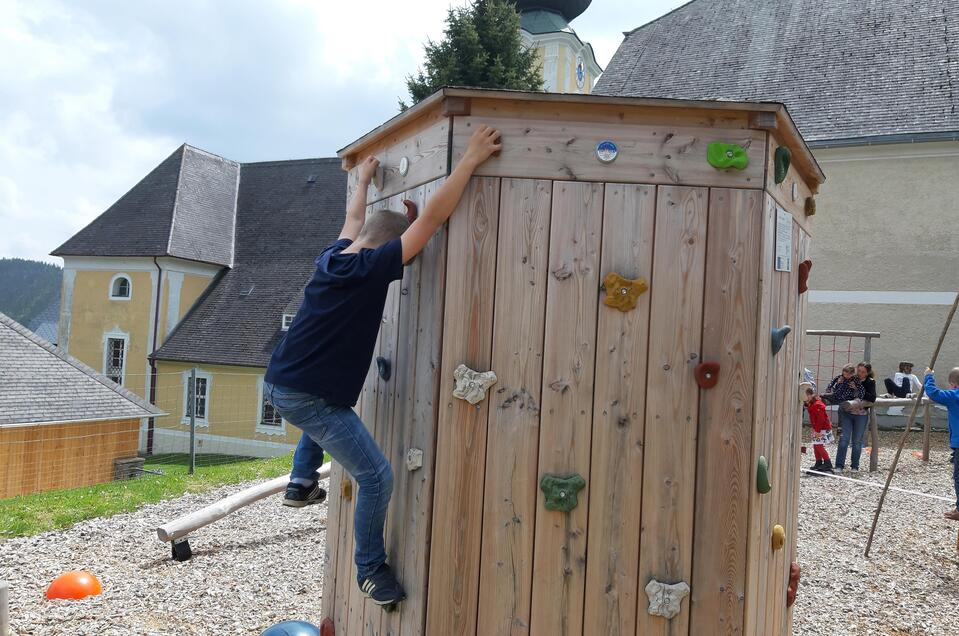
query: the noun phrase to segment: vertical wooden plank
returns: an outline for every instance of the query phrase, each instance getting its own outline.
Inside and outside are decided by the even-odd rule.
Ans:
[[[446,277],[447,247],[447,229],[444,225],[437,233],[418,257],[414,266],[420,267],[414,372],[412,426],[408,428],[404,446],[423,450],[423,466],[414,473],[401,495],[406,499],[407,516],[403,545],[404,579],[415,583],[407,588],[408,598],[403,602],[400,630],[404,635],[419,636],[425,633],[426,625],[427,581],[430,558],[430,538],[433,501],[435,448],[441,379],[436,370],[440,368],[443,337],[444,296]],[[444,180],[440,179],[425,186],[424,201],[428,201]]]
[[[589,479],[595,345],[604,185],[594,183],[570,183],[554,182],[553,187],[547,293],[538,478],[548,474],[567,475],[575,473]],[[586,538],[589,504],[589,487],[578,493],[578,506],[568,513],[545,509],[545,495],[537,490],[531,630],[533,634],[565,635],[578,634],[582,632],[586,557]]]
[[[702,361],[720,363],[719,381],[715,387],[700,391],[700,407],[693,578],[691,583],[690,634],[743,634],[749,490],[751,486],[750,454],[752,438],[757,318],[763,194],[758,191],[713,188],[710,192],[703,328]]]
[[[527,634],[529,630],[532,575],[534,527],[537,493],[537,463],[542,370],[552,185],[550,181],[503,179],[501,187],[500,220],[497,255],[492,366],[499,378],[491,396],[493,403],[489,417],[487,449],[486,487],[484,503],[477,634]]]
[[[440,395],[446,406],[441,409],[437,431],[435,501],[429,574],[429,598],[427,606],[427,633],[436,636],[466,636],[475,633],[477,613],[482,504],[486,454],[488,398],[475,406],[451,396],[453,371],[460,363],[481,372],[490,369],[499,193],[499,178],[473,177],[449,223],[447,274]]]
[[[337,559],[340,554],[338,538],[338,531],[340,527],[340,485],[343,474],[343,470],[339,463],[334,461],[331,466],[327,498],[327,508],[326,533],[324,545],[324,559],[323,582],[321,595],[323,617],[333,617],[335,612],[335,599],[338,590],[336,581],[337,565]]]
[[[648,291],[641,296],[635,309],[624,313],[600,304],[598,314],[589,515],[589,534],[585,594],[584,634],[631,635],[635,633],[638,596],[643,594],[637,579],[641,514],[646,375],[650,298]],[[600,277],[612,271],[628,278],[651,280],[656,193],[656,187],[607,183],[605,188]]]
[[[652,579],[667,583],[691,581],[698,413],[698,391],[692,370],[699,361],[702,332],[702,309],[707,230],[707,188],[660,186],[658,191],[651,303],[650,332],[658,336],[650,340],[648,361],[642,530],[640,549],[639,585],[643,587]],[[689,602],[684,600],[681,613],[670,620],[648,614],[645,592],[639,601],[637,634],[688,634]]]

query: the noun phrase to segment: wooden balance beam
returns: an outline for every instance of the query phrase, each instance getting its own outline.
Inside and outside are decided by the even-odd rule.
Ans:
[[[214,522],[240,509],[285,489],[290,479],[290,475],[286,474],[235,493],[217,502],[166,523],[157,528],[157,534],[160,541],[171,543],[174,561],[187,561],[192,555],[187,538],[190,533]],[[319,468],[319,478],[324,479],[330,476],[331,464],[328,462]]]

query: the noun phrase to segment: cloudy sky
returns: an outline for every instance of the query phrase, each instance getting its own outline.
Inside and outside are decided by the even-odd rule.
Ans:
[[[421,64],[424,41],[441,37],[446,9],[465,0],[423,0],[401,3],[390,0],[219,0],[85,0],[81,3],[52,0],[0,0],[0,256],[59,261],[46,255],[111,204],[184,141],[233,160],[252,161],[327,156],[396,113],[398,98],[405,98],[404,78]],[[573,25],[580,37],[592,44],[604,67],[627,31],[683,4],[683,0],[597,0]]]

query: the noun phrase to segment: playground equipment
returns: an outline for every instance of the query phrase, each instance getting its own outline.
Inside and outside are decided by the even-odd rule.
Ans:
[[[84,571],[70,571],[59,576],[51,583],[46,592],[46,599],[57,599],[78,600],[90,596],[102,594],[102,587],[100,581],[91,573]]]
[[[229,496],[215,503],[166,523],[156,528],[159,540],[171,543],[172,559],[179,561],[186,561],[192,557],[192,551],[188,539],[189,534],[263,498],[283,491],[289,482],[290,474],[266,481]],[[329,478],[331,466],[328,462],[319,469],[319,479]]]
[[[283,621],[272,626],[263,631],[260,636],[321,636],[321,629],[312,624],[303,621],[293,620],[291,621]]]
[[[0,636],[8,636],[10,627],[9,610],[9,584],[5,581],[0,581]]]
[[[799,264],[809,257],[810,238],[804,199],[814,196],[823,176],[782,105],[443,89],[340,151],[351,192],[357,185],[356,165],[374,154],[384,168],[382,181],[367,190],[369,210],[396,209],[405,198],[423,208],[462,155],[475,126],[487,123],[502,132],[502,153],[479,167],[454,215],[389,292],[375,354],[393,362],[390,381],[371,370],[357,409],[394,468],[394,491],[386,526],[388,556],[409,595],[394,613],[385,613],[357,591],[352,524],[356,497],[331,496],[322,610],[340,636],[364,633],[459,635],[520,632],[535,634],[703,634],[707,633],[786,634],[791,620],[785,602],[790,565],[795,558],[801,407],[797,394],[806,295],[799,295]],[[781,183],[774,183],[774,154],[787,146],[792,157]],[[334,463],[329,492],[338,494],[350,478]],[[768,457],[767,494],[757,491],[757,462]],[[785,529],[784,549],[773,552],[770,537],[776,523]],[[771,330],[792,325],[774,356]],[[423,452],[415,470],[404,468],[410,448]]]

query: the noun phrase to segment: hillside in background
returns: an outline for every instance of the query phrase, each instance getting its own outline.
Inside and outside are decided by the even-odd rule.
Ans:
[[[0,312],[27,326],[42,312],[54,303],[58,303],[62,276],[62,270],[58,265],[16,258],[0,258]]]

